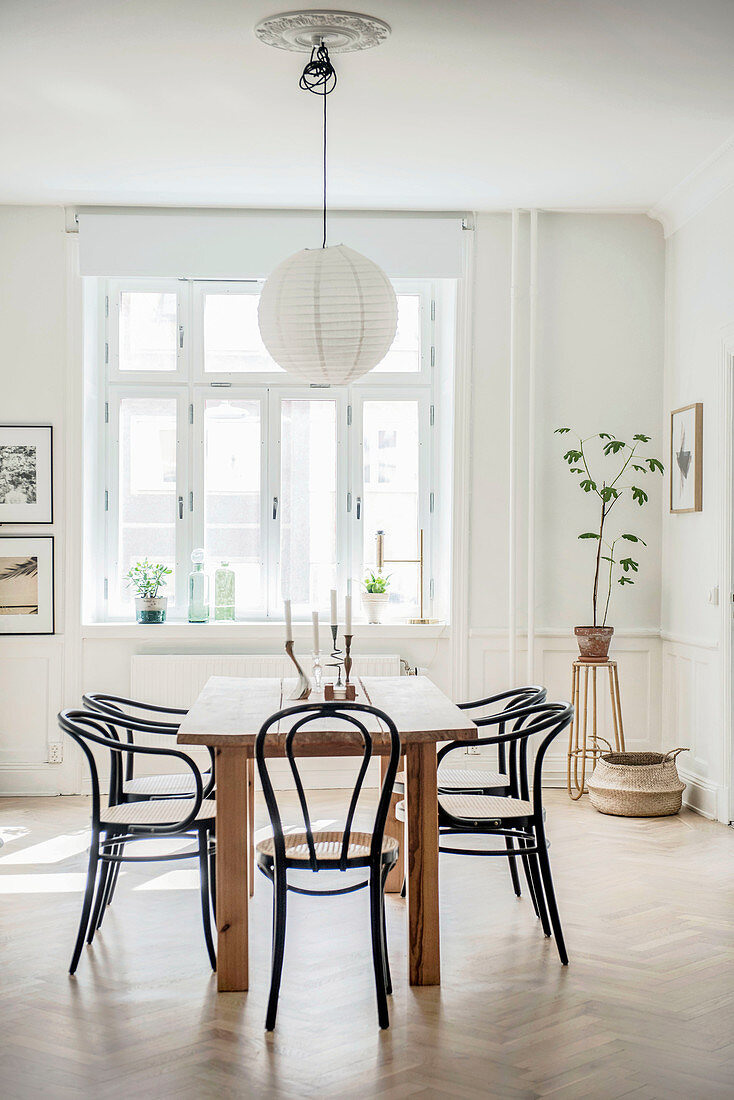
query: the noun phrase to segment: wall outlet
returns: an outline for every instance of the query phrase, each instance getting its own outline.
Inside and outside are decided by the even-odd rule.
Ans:
[[[467,745],[465,751],[466,755],[475,756],[481,756],[481,750],[480,746],[472,745]]]
[[[48,748],[48,762],[51,764],[61,764],[63,761],[63,742],[55,742],[53,743],[49,743]]]

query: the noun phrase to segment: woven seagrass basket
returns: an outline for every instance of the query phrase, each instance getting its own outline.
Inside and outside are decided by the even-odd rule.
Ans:
[[[607,752],[600,757],[588,785],[590,801],[599,812],[611,815],[637,817],[664,816],[678,813],[682,804],[682,795],[685,785],[680,779],[676,764],[677,755],[688,749],[678,748],[664,754],[653,752]]]

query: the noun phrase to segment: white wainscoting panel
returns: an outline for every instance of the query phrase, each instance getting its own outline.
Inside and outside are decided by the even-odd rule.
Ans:
[[[0,791],[2,795],[60,794],[70,790],[66,782],[67,768],[62,764],[49,764],[49,742],[54,741],[62,742],[65,753],[69,750],[68,741],[58,729],[56,716],[62,705],[62,640],[56,637],[44,638],[31,636],[22,638],[8,637],[0,639]]]
[[[671,637],[663,635],[662,714],[663,742],[664,748],[687,747],[690,751],[680,755],[677,762],[681,778],[687,785],[683,801],[707,817],[728,821],[725,787],[719,780],[723,773],[721,734],[722,725],[718,690],[720,653],[717,644]]]
[[[660,638],[656,631],[622,632],[614,634],[611,655],[618,663],[624,732],[628,750],[637,751],[660,748]],[[543,630],[536,633],[535,654],[536,682],[547,688],[549,701],[570,701],[572,664],[579,654],[575,639],[569,630]],[[506,631],[473,629],[470,633],[470,682],[472,699],[506,689],[508,685],[508,643]],[[567,736],[561,735],[549,751],[544,768],[544,780],[547,786],[564,786],[566,781]],[[609,736],[612,727],[606,673],[600,670],[597,674],[599,707],[598,728],[601,736]],[[528,641],[524,636],[518,639],[518,668],[524,668]]]

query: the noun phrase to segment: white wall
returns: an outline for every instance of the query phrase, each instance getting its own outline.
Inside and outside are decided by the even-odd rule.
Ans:
[[[667,343],[664,404],[667,419],[671,410],[698,401],[704,404],[703,512],[672,516],[665,501],[663,516],[663,581],[662,614],[666,740],[672,744],[690,746],[691,752],[678,758],[680,769],[699,808],[710,815],[728,821],[728,722],[723,715],[724,683],[730,676],[721,647],[722,621],[730,622],[731,578],[724,576],[721,561],[723,478],[731,441],[724,434],[723,382],[724,366],[722,343],[725,327],[734,324],[734,192],[731,188],[676,230],[667,241]],[[719,584],[722,603],[717,607],[708,602],[708,591]],[[666,446],[669,452],[669,436],[666,422]]]
[[[56,562],[56,635],[52,637],[0,637],[0,791],[7,793],[32,790],[47,794],[74,788],[73,768],[48,765],[48,742],[60,740],[54,719],[63,699],[66,620],[63,583],[66,486],[65,481],[66,319],[66,248],[63,211],[57,208],[1,207],[0,212],[0,423],[51,423],[54,427],[54,456],[55,524],[34,526],[2,525],[0,537],[21,534],[54,535]]]
[[[662,375],[663,243],[659,225],[639,216],[540,214],[538,258],[537,522],[535,674],[556,697],[567,697],[575,646],[570,629],[587,616],[590,557],[575,535],[588,526],[588,502],[575,488],[561,461],[562,443],[551,431],[564,420],[589,433],[605,428],[621,435],[647,429],[659,439]],[[0,792],[74,790],[74,769],[43,764],[47,738],[58,738],[51,717],[60,706],[77,703],[80,690],[107,688],[125,693],[129,686],[129,660],[131,653],[161,651],[274,652],[279,643],[272,630],[257,638],[246,632],[220,642],[191,640],[178,629],[163,636],[104,627],[79,627],[75,576],[79,556],[81,473],[75,450],[81,393],[79,341],[73,342],[68,371],[68,413],[64,388],[67,294],[72,321],[78,313],[78,286],[66,270],[63,211],[55,209],[0,208],[0,285],[10,289],[0,297],[3,337],[0,354],[14,350],[3,366],[3,394],[10,393],[11,404],[0,420],[51,420],[57,430],[57,536],[69,538],[71,568],[64,573],[58,545],[57,595],[70,594],[69,615],[59,617],[59,637],[48,640],[0,640],[6,704],[0,717]],[[468,681],[473,696],[506,687],[508,680],[508,381],[511,219],[509,214],[481,214],[476,218],[471,415],[471,469]],[[660,651],[658,570],[660,507],[650,507],[639,530],[649,543],[639,586],[622,593],[614,615],[626,724],[630,745],[659,744]],[[528,218],[522,217],[518,281],[518,627],[518,680],[525,679],[525,624],[527,492]],[[412,663],[428,666],[437,684],[451,691],[451,628],[418,637],[406,631],[362,642],[365,652],[399,652]],[[6,661],[16,652],[55,656],[56,665],[24,665],[21,677]],[[64,529],[64,449],[68,457],[70,524]],[[563,768],[563,745],[549,762],[549,777],[560,778]],[[25,705],[30,682],[45,702]]]

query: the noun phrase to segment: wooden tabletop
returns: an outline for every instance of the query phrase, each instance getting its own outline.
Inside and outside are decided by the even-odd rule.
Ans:
[[[253,748],[257,733],[265,720],[280,709],[299,705],[288,698],[293,682],[276,678],[210,677],[181,724],[177,741],[182,744]],[[402,745],[445,740],[473,741],[478,735],[477,727],[427,677],[366,677],[357,680],[357,701],[367,702],[387,713],[397,725]],[[356,748],[342,728],[330,729],[327,718],[310,728],[307,751],[314,755],[349,753]],[[375,734],[374,752],[387,745],[379,736],[380,724],[372,718],[367,724]],[[275,751],[282,747],[289,724],[285,719],[281,724],[278,739],[271,743]],[[312,692],[309,702],[321,701],[321,697]]]

